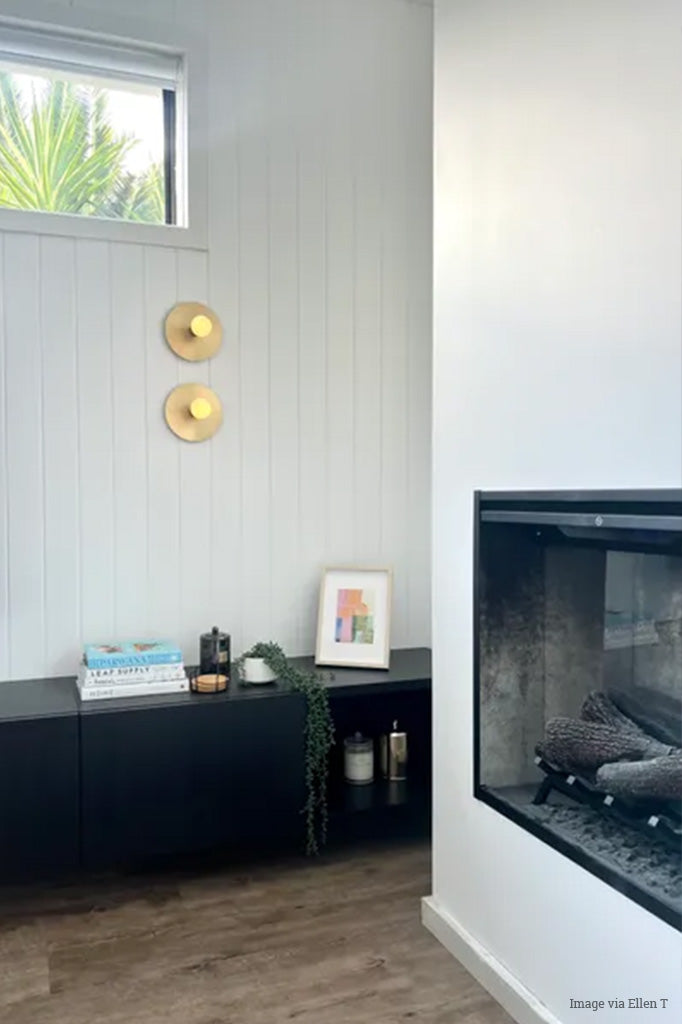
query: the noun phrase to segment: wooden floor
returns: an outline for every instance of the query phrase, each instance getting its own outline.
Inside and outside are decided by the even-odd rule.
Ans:
[[[420,897],[430,892],[429,850],[422,844],[329,855],[318,861],[300,860],[244,869],[211,869],[111,878],[53,888],[0,891],[0,1020],[6,1024],[278,1024],[287,1020],[310,1024],[383,1024],[411,1020],[433,1024],[511,1024],[511,1019],[420,925]]]

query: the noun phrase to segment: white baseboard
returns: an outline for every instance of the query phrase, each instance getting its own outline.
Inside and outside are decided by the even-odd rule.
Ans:
[[[422,901],[422,923],[436,938],[479,982],[518,1024],[563,1024],[536,997],[450,915],[440,907],[432,897],[424,897]]]

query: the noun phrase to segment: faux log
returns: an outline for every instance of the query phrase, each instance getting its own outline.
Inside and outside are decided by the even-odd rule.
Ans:
[[[592,691],[586,696],[581,707],[580,716],[582,720],[600,723],[640,738],[647,743],[646,751],[641,757],[651,758],[669,755],[672,751],[671,745],[663,743],[648,734],[628,716],[620,711],[614,702],[602,692]]]
[[[569,770],[595,769],[608,762],[621,761],[637,761],[651,756],[651,740],[644,735],[608,725],[568,718],[553,718],[547,722],[543,741],[538,746],[539,753],[552,763]]]
[[[682,747],[682,699],[646,687],[632,687],[627,691],[616,688],[609,688],[608,694],[620,711],[633,720],[648,733],[661,741],[675,747]]]
[[[596,782],[600,789],[617,796],[641,799],[645,798],[678,800],[682,799],[682,753],[675,753],[670,755],[639,762],[608,763],[599,768],[596,774]]]

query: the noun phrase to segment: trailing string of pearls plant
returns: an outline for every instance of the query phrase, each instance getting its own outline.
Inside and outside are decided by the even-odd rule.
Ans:
[[[280,682],[303,694],[306,700],[305,747],[305,768],[306,800],[302,811],[306,820],[306,854],[317,855],[327,839],[328,813],[328,786],[329,754],[334,741],[334,726],[331,714],[328,691],[319,672],[301,669],[292,665],[280,645],[273,642],[258,642],[240,656],[235,663],[239,675],[243,676],[244,661],[248,658],[261,658]]]

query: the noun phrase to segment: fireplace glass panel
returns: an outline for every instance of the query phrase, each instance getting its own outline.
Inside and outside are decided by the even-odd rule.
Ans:
[[[512,502],[508,521],[498,501],[491,512],[482,499],[478,511],[476,795],[679,929],[682,915],[682,516],[669,515],[649,530],[640,515],[636,529],[597,531],[561,524],[561,506],[554,521],[546,522],[547,513],[519,515],[519,502]]]

